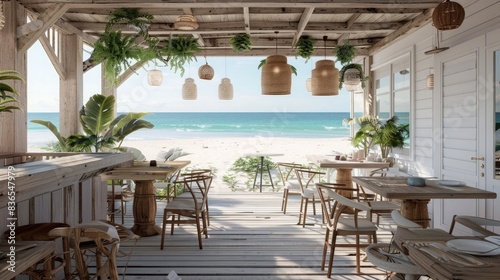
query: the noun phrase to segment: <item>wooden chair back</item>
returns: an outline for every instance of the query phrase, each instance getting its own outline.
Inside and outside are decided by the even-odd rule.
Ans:
[[[304,167],[300,164],[283,162],[278,162],[277,165],[278,172],[283,185],[285,187],[285,183],[289,180],[296,179],[296,176],[295,169]]]

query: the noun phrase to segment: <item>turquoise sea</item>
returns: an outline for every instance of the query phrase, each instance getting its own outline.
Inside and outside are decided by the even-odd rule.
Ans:
[[[349,137],[349,128],[342,125],[342,120],[349,117],[349,112],[338,112],[302,113],[288,112],[248,113],[165,113],[151,113],[144,118],[155,125],[154,129],[146,129],[138,131],[128,136],[126,140],[150,140],[192,138],[245,137],[281,137],[304,138],[332,138]],[[29,122],[34,119],[52,121],[57,127],[59,123],[59,113],[28,113],[28,146],[41,145],[55,139],[51,132],[43,126]]]

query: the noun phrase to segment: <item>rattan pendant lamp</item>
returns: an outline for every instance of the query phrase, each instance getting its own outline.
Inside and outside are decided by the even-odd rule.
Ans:
[[[186,78],[182,88],[182,98],[185,100],[196,100],[197,98],[197,87],[194,81],[195,80],[190,77],[188,78]]]
[[[225,75],[227,75],[226,62],[226,57],[224,57],[224,63],[225,77],[221,79],[221,82],[218,87],[218,96],[219,100],[232,100],[233,98],[234,93],[233,86],[230,79]]]
[[[331,96],[339,94],[339,70],[335,66],[335,62],[332,60],[326,60],[326,44],[327,36],[323,36],[324,44],[324,51],[325,59],[316,62],[316,68],[312,70],[311,87],[311,91],[313,96]]]
[[[458,28],[462,23],[465,17],[465,11],[463,7],[458,3],[450,0],[446,0],[438,5],[434,10],[432,16],[433,25],[439,30],[450,30]]]
[[[148,71],[148,78],[147,76],[148,84],[151,86],[159,86],[162,84],[163,80],[163,76],[162,71],[155,68]]]
[[[214,76],[214,69],[208,64],[206,56],[206,54],[205,52],[205,56],[204,56],[206,64],[201,66],[198,70],[198,75],[200,79],[208,80],[212,80],[212,79]],[[206,52],[206,48],[205,51]]]
[[[287,64],[287,57],[283,55],[277,55],[277,37],[278,31],[275,31],[276,37],[276,54],[267,57],[265,63],[262,67],[261,78],[261,89],[262,95],[289,95],[291,92],[291,78],[292,72],[291,65]]]

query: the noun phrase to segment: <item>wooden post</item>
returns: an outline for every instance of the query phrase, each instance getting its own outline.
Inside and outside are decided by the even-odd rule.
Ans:
[[[83,53],[83,42],[81,37],[77,35],[71,35],[63,34],[61,37],[61,47],[59,48],[61,52],[61,61],[66,73],[66,79],[60,78],[60,92],[59,96],[60,100],[59,105],[60,117],[60,135],[67,136],[78,133],[81,130],[79,118],[79,111],[83,105]]]
[[[0,40],[1,44],[0,51],[0,69],[5,70],[17,70],[26,81],[26,52],[18,52],[17,37],[17,27],[26,23],[27,14],[25,9],[15,1],[9,1],[7,2],[1,1],[0,5],[3,5],[3,9],[5,17],[5,25],[0,32]],[[26,83],[18,81],[13,82],[9,81],[1,81],[11,85],[18,91],[19,95],[17,98],[20,102],[16,105],[23,110],[15,110],[11,113],[6,112],[0,113],[0,153],[5,152],[17,152],[21,153],[27,151],[27,88]]]

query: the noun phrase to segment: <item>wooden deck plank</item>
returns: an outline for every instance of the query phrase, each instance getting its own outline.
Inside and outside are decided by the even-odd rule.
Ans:
[[[321,222],[321,213],[319,208],[316,216],[309,215],[305,229],[297,225],[299,202],[299,198],[290,198],[286,216],[281,211],[281,193],[245,193],[232,193],[212,194],[210,198],[210,216],[209,239],[203,239],[203,250],[199,250],[196,239],[196,228],[191,225],[175,226],[174,235],[170,235],[169,228],[165,238],[165,250],[159,250],[160,236],[141,237],[137,242],[123,242],[119,248],[124,252],[132,252],[129,257],[118,258],[117,263],[121,278],[125,271],[125,280],[156,279],[165,279],[169,272],[173,270],[184,280],[209,279],[227,280],[232,279],[244,280],[257,279],[326,279],[326,272],[320,269],[325,230]],[[362,262],[362,274],[357,274],[355,268],[355,252],[353,248],[337,247],[336,252],[332,279],[385,279],[385,272],[380,270],[367,261]],[[383,228],[388,230],[380,230],[378,236],[380,241],[388,241],[391,237],[390,231],[391,225],[384,225],[386,220],[382,219]],[[128,202],[125,226],[132,226],[132,204]],[[161,223],[165,201],[158,201],[157,224]],[[340,242],[354,243],[353,239],[347,238]]]

